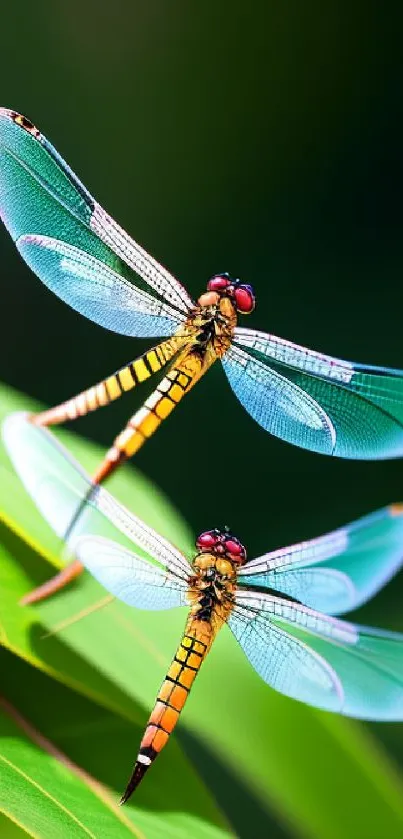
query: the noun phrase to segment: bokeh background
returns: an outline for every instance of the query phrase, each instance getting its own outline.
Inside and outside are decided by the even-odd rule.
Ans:
[[[403,209],[401,2],[269,2],[158,0],[116,0],[112,3],[84,0],[61,3],[23,1],[1,7],[0,102],[29,116],[59,150],[93,194],[122,225],[197,296],[213,273],[227,270],[255,287],[258,307],[246,323],[323,352],[362,362],[403,367],[402,321]],[[239,405],[217,364],[138,457],[136,465],[167,493],[195,530],[228,523],[248,546],[250,555],[322,533],[403,496],[402,462],[371,463],[333,460],[288,446],[264,433]],[[0,380],[52,405],[92,384],[145,350],[150,343],[116,336],[80,317],[48,292],[22,262],[5,230],[0,233],[1,302],[0,307]],[[107,446],[143,396],[139,392],[76,424],[81,433]],[[403,574],[355,616],[362,622],[403,630]],[[372,725],[373,732],[397,763],[403,760],[403,736],[399,726]],[[288,830],[268,814],[258,813],[251,835],[289,836]]]

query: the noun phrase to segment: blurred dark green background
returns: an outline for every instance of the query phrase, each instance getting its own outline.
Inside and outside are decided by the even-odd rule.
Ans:
[[[63,3],[24,1],[1,8],[0,101],[30,117],[44,132],[106,209],[197,296],[211,274],[227,270],[254,285],[258,301],[255,313],[243,322],[330,354],[357,361],[403,367],[402,324],[403,214],[402,3],[355,2],[205,2],[116,0],[112,4],[86,0]],[[268,436],[241,408],[217,365],[137,458],[137,465],[165,490],[196,529],[228,523],[248,545],[251,554],[319,534],[394,500],[403,500],[402,462],[365,463],[334,460],[302,451]],[[98,380],[144,350],[150,343],[119,337],[81,318],[47,291],[22,262],[5,230],[0,232],[0,262],[2,279],[0,379],[53,405]],[[107,446],[138,403],[139,394],[76,424],[80,431]],[[403,574],[358,615],[360,620],[402,630]],[[403,753],[403,738],[399,726],[371,727],[400,761]]]

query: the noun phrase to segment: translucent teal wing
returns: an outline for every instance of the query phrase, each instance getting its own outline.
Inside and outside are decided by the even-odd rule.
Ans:
[[[68,304],[93,321],[122,334],[145,336],[170,334],[175,331],[193,304],[182,285],[138,245],[100,207],[46,138],[27,120],[11,110],[0,109],[0,216],[25,260],[45,284]]]
[[[319,453],[355,459],[377,459],[403,456],[403,371],[373,367],[350,363],[319,354],[270,335],[252,330],[236,328],[233,345],[223,359],[223,364],[230,383],[241,403],[251,415],[264,429],[288,442]]]
[[[238,571],[239,585],[251,585],[281,592],[314,609],[330,614],[338,614],[357,608],[376,593],[401,568],[403,557],[403,506],[391,505],[324,536],[265,554],[249,562]]]
[[[183,320],[171,307],[133,285],[99,259],[72,245],[54,238],[30,234],[20,237],[17,242],[18,250],[31,268],[57,296],[76,310],[96,323],[121,334],[133,336],[151,337],[157,335],[170,335],[177,330]]]
[[[138,552],[140,556],[170,572],[183,581],[187,581],[191,572],[191,565],[181,552],[117,501],[108,491],[101,487],[94,487],[89,476],[49,431],[33,424],[26,414],[16,413],[6,418],[2,426],[2,435],[6,448],[15,468],[25,487],[45,519],[60,538],[67,539],[67,548],[70,553],[75,553],[77,543],[85,534],[112,540],[122,547]]]
[[[403,635],[350,624],[318,613],[297,604],[251,591],[236,593],[236,604],[228,622],[231,629],[252,665],[266,683],[282,693],[316,707],[358,718],[374,720],[403,720]]]
[[[164,571],[137,556],[134,552],[125,549],[109,539],[103,537],[83,536],[77,542],[75,548],[75,555],[98,581],[112,594],[130,606],[141,609],[150,610],[160,610],[189,605],[187,598],[188,587],[185,581],[168,571]]]

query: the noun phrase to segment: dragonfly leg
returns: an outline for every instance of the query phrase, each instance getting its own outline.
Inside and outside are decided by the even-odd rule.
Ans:
[[[31,605],[47,599],[62,589],[72,581],[78,577],[83,571],[84,567],[79,560],[73,559],[54,576],[47,581],[24,596],[20,601],[21,605]],[[122,456],[116,462],[111,462],[106,456],[101,465],[93,476],[93,487],[105,480],[125,458]],[[82,507],[84,508],[91,495],[91,488],[88,494],[88,498],[83,499]],[[80,506],[73,522],[79,518],[81,510]],[[74,523],[69,530],[74,531]]]
[[[170,361],[180,348],[184,339],[177,336],[173,336],[145,353],[141,356],[97,384],[55,407],[33,416],[32,421],[36,424],[43,426],[49,426],[66,422],[81,417],[110,403],[152,376]]]
[[[46,599],[61,589],[67,584],[79,576],[83,569],[82,565],[78,560],[74,560],[67,565],[58,573],[53,577],[23,597],[20,601],[21,605],[29,605]]]

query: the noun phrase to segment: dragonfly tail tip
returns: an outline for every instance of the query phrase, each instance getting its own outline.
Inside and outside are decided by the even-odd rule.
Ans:
[[[119,805],[121,806],[125,804],[129,799],[141,781],[150,764],[141,762],[137,760],[130,778],[126,788],[120,800]]]

